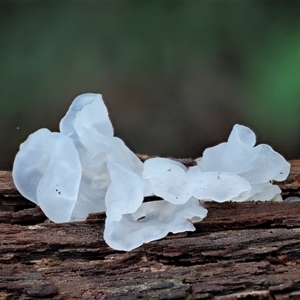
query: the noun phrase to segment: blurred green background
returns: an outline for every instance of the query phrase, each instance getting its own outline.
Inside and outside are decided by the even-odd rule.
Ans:
[[[300,2],[152,2],[135,2],[28,2],[0,3],[0,85],[1,89],[0,108],[0,169],[10,170],[20,143],[24,141],[30,133],[42,127],[57,131],[59,122],[76,96],[86,92],[97,92],[103,95],[117,134],[136,152],[157,155],[179,157],[198,157],[205,148],[226,140],[234,123],[246,124],[256,132],[259,142],[268,143],[288,159],[300,158]]]

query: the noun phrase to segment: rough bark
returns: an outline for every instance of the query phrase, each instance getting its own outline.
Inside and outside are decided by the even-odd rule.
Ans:
[[[106,245],[103,239],[105,213],[91,214],[85,222],[55,224],[48,221],[40,209],[20,196],[14,187],[10,172],[0,172],[0,299],[201,299],[300,299],[300,202],[219,203],[205,203],[209,210],[208,217],[196,225],[196,231],[168,236],[164,239],[146,244],[134,251],[124,252],[113,250]],[[284,197],[300,194],[300,161],[293,161],[291,173],[286,181],[280,184]]]

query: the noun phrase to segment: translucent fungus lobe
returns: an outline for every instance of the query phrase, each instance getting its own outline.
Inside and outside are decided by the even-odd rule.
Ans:
[[[67,137],[59,133],[53,133],[46,129],[40,129],[29,136],[27,140],[20,146],[20,150],[16,156],[13,168],[13,176],[14,182],[17,188],[23,196],[39,205],[46,215],[48,217],[55,222],[66,222],[70,220],[73,209],[76,203],[81,176],[81,166],[78,154],[71,140]]]

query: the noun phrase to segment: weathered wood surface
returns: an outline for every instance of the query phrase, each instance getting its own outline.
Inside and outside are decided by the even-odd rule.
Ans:
[[[128,252],[115,251],[107,246],[103,240],[104,214],[91,214],[86,222],[58,224],[50,223],[39,209],[21,197],[14,187],[9,172],[0,172],[0,299],[193,299],[300,299],[300,202],[222,203],[206,203],[209,213],[207,218],[196,225],[196,231],[168,236],[164,239],[146,244],[136,250]],[[300,161],[293,161],[291,174],[286,181],[280,184],[284,197],[300,194]]]

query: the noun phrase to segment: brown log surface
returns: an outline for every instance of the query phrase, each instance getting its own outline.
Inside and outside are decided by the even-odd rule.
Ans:
[[[205,203],[209,211],[207,218],[196,224],[196,231],[177,234],[169,234],[166,238],[146,244],[133,251],[127,252],[113,250],[104,243],[103,236],[105,213],[91,214],[85,222],[55,224],[48,221],[40,209],[20,196],[13,185],[10,172],[0,172],[0,299],[182,299],[300,299],[300,202],[287,202]],[[300,161],[292,161],[291,173],[285,182],[279,183],[284,196],[298,196],[300,192]]]

